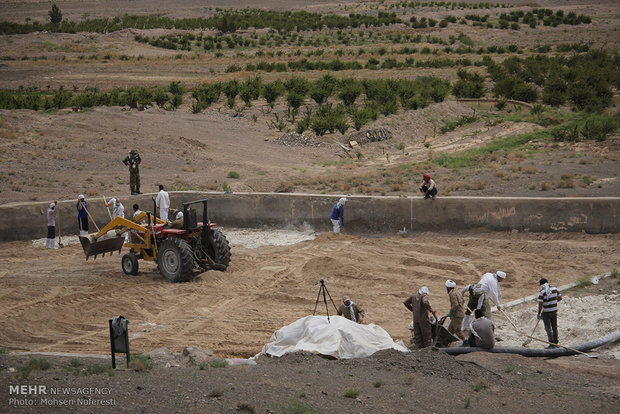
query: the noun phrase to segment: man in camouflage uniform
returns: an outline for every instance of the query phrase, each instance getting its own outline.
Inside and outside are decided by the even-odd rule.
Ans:
[[[139,165],[141,162],[140,156],[136,150],[131,150],[126,158],[122,162],[129,167],[130,177],[130,187],[132,195],[141,194],[140,189],[140,184]]]

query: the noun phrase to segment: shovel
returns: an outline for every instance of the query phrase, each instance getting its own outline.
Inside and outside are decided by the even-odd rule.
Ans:
[[[532,341],[532,339],[531,337],[533,336],[540,321],[540,318],[537,318],[537,320],[535,326],[532,331],[527,340],[522,343],[522,346],[525,347]]]
[[[63,242],[62,244],[61,228],[60,209],[58,209],[57,212],[58,223],[58,227],[59,243],[58,242],[59,248],[63,248],[64,246]]]

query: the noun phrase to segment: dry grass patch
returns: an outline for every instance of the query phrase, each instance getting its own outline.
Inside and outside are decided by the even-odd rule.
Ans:
[[[575,186],[574,182],[571,179],[565,180],[564,179],[555,185],[555,188],[574,188]]]
[[[549,183],[545,182],[541,182],[543,183],[540,183],[540,191],[548,191],[553,189],[553,185]]]

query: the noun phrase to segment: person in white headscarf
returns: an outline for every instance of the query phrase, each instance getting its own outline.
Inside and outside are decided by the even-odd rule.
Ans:
[[[502,297],[500,286],[500,282],[502,282],[506,277],[506,273],[502,271],[498,271],[495,273],[485,273],[480,280],[479,284],[486,294],[487,298],[491,299],[497,307],[498,310],[501,310],[501,305],[500,300]],[[489,308],[489,313],[485,312],[485,317],[490,318],[490,306]]]
[[[463,307],[464,303],[463,297],[456,289],[456,282],[450,279],[445,282],[446,289],[449,296],[450,304],[450,310],[448,315],[451,319],[450,323],[448,327],[448,331],[462,340],[465,339],[463,334],[461,328],[464,317],[464,311]]]
[[[122,203],[118,200],[115,198],[111,198],[106,205],[108,207],[112,207],[112,219],[117,218],[115,217],[120,217],[124,218],[124,207]]]
[[[337,314],[357,323],[363,323],[365,313],[363,309],[359,305],[352,301],[349,296],[343,296],[343,303],[337,311]]]
[[[56,211],[57,201],[55,201],[50,203],[47,212],[47,217],[48,231],[46,241],[46,248],[55,249],[55,225]]]
[[[542,319],[544,324],[545,330],[547,334],[548,340],[551,344],[558,344],[557,313],[557,303],[562,300],[562,296],[556,287],[551,287],[546,278],[542,278],[539,280],[540,290],[538,297],[538,310],[537,317]],[[556,345],[549,345],[548,348],[552,348]]]
[[[432,345],[432,334],[431,325],[429,317],[429,312],[433,314],[436,319],[436,314],[429,302],[429,291],[428,287],[424,286],[419,289],[418,293],[412,295],[407,299],[403,303],[406,308],[413,313],[413,319],[414,345],[418,348],[424,348]]]
[[[344,227],[344,207],[347,201],[347,198],[343,197],[333,206],[330,216],[330,219],[332,223],[333,227],[333,233],[340,233],[342,228]]]
[[[178,211],[175,216],[175,220],[172,221],[169,227],[171,228],[182,229],[184,224],[184,220],[183,219],[184,215],[182,211]]]

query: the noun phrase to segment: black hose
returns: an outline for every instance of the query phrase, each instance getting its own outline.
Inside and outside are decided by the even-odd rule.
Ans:
[[[456,355],[474,352],[508,353],[513,354],[518,354],[529,357],[551,357],[568,356],[578,354],[575,351],[561,347],[549,349],[531,349],[523,347],[495,347],[491,349],[487,349],[476,347],[451,347],[447,348],[439,348],[443,351],[451,355]],[[585,352],[597,347],[618,341],[620,340],[620,330],[618,330],[601,338],[580,345],[570,346],[576,351]]]

